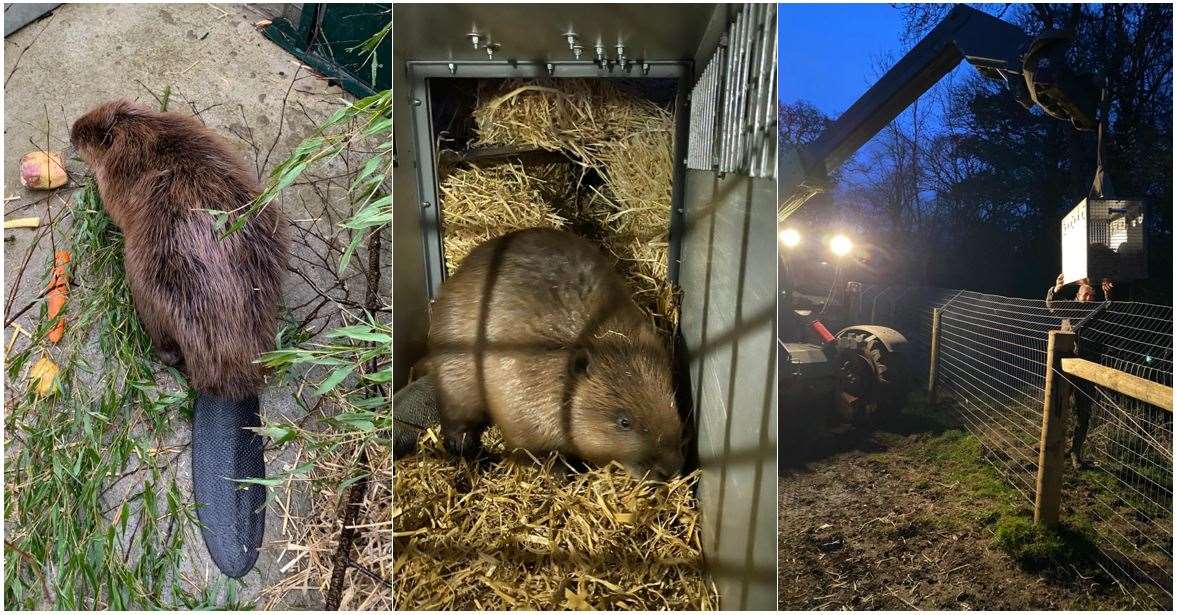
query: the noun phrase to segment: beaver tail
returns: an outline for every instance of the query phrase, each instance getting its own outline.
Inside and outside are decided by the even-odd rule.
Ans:
[[[437,392],[434,374],[429,373],[410,383],[394,394],[394,406],[393,411],[394,459],[415,452],[420,433],[430,426],[438,424],[440,420]]]
[[[262,436],[248,428],[260,427],[259,403],[256,394],[239,401],[200,392],[195,402],[191,443],[193,492],[202,535],[208,551],[217,567],[228,577],[240,578],[250,571],[256,561],[265,530],[265,486],[258,484],[237,482],[243,479],[265,479],[265,469]]]

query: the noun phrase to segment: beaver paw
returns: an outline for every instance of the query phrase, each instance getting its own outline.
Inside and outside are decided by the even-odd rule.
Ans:
[[[168,349],[156,351],[161,362],[166,365],[172,367],[177,367],[183,363],[183,355],[177,350],[172,350]]]
[[[446,449],[451,455],[465,459],[474,459],[478,457],[481,451],[480,432],[465,430],[456,430],[445,433],[444,444]]]

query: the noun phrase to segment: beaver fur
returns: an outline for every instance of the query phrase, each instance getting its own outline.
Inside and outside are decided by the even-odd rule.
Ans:
[[[274,346],[277,314],[290,239],[288,224],[275,202],[262,209],[239,231],[221,239],[209,210],[241,211],[262,189],[242,158],[227,141],[193,117],[171,112],[158,112],[126,99],[102,104],[77,120],[71,128],[71,143],[94,170],[105,209],[125,236],[124,265],[137,313],[161,360],[173,366],[182,363],[194,390],[233,400],[249,398],[261,388],[264,375],[254,360]]]
[[[598,465],[618,460],[633,473],[667,477],[682,470],[682,422],[676,408],[669,355],[654,327],[633,302],[625,283],[606,256],[587,240],[563,231],[530,228],[500,236],[473,249],[443,286],[433,307],[428,343],[439,399],[441,424],[447,448],[456,455],[471,456],[478,452],[480,435],[490,422],[498,426],[508,446],[538,452],[555,450]]]

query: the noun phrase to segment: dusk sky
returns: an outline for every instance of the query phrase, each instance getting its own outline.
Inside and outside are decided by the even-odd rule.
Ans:
[[[780,97],[782,102],[809,101],[831,117],[836,117],[860,96],[877,78],[875,63],[883,54],[891,53],[897,61],[905,49],[900,40],[903,27],[901,11],[888,4],[781,4],[779,8]]]

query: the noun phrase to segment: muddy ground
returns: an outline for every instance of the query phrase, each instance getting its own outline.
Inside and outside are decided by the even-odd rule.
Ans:
[[[1065,563],[1035,572],[1026,571],[994,544],[995,526],[1004,515],[1028,515],[1031,505],[1026,496],[1010,488],[985,460],[978,441],[945,418],[905,415],[871,431],[842,428],[830,430],[812,442],[806,458],[788,460],[779,480],[778,592],[780,608],[793,610],[944,609],[1025,610],[1116,609],[1156,608],[1148,588],[1133,585],[1125,589],[1091,562]]]

